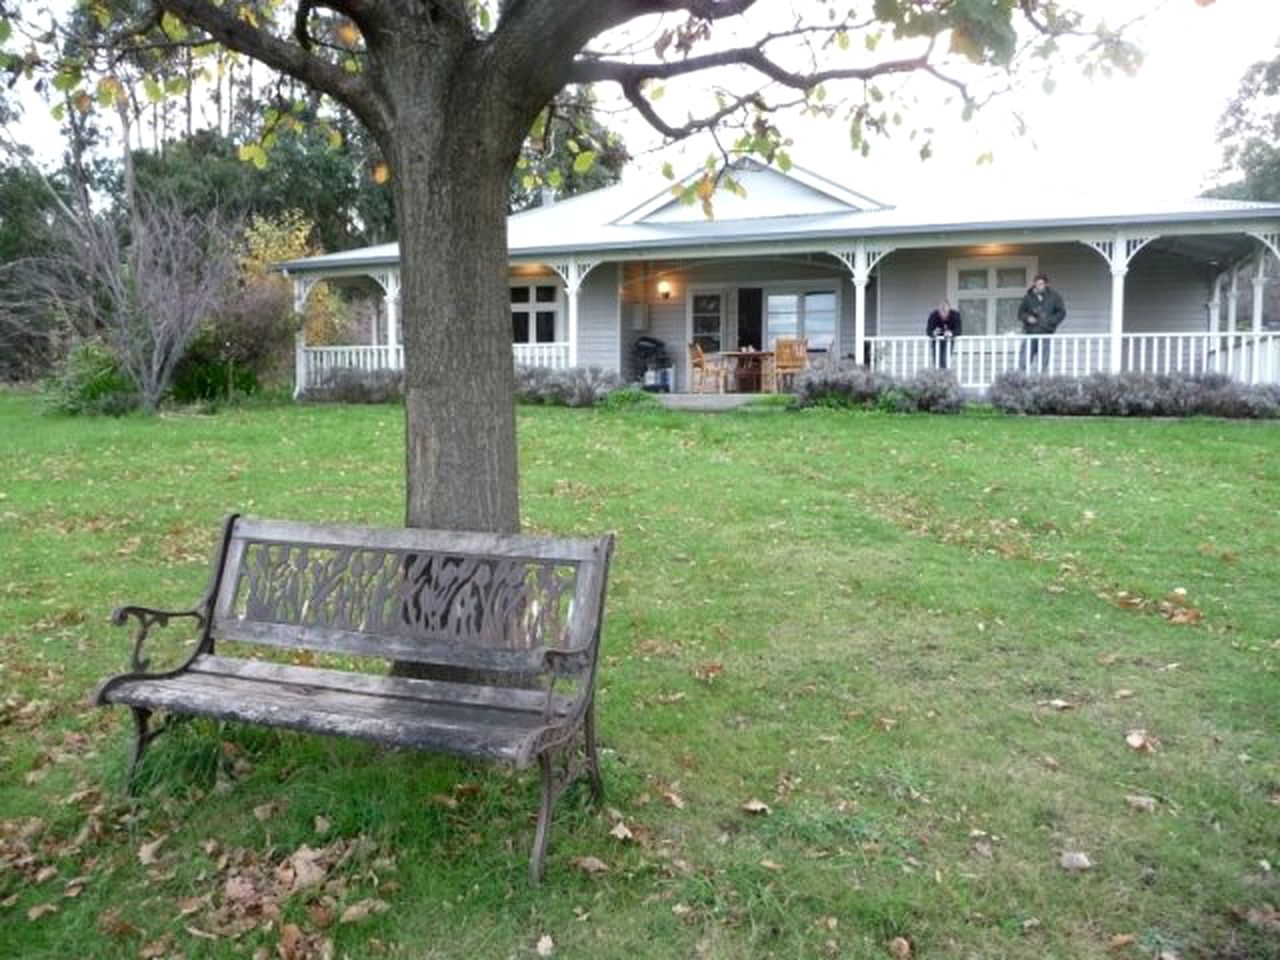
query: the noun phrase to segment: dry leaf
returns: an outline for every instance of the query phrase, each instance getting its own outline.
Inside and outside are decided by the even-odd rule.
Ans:
[[[167,835],[163,835],[152,842],[141,845],[138,850],[137,855],[139,860],[142,865],[147,866],[155,865],[158,861],[158,857],[157,852],[161,846],[167,839]]]
[[[321,885],[327,877],[327,869],[318,862],[323,855],[323,851],[317,851],[304,844],[289,858],[288,863],[292,873],[291,891],[298,891]]]
[[[673,790],[664,790],[662,794],[664,801],[673,808],[678,810],[685,808],[685,801]]]
[[[610,831],[610,835],[622,842],[627,842],[634,841],[634,834],[623,821],[619,820]]]
[[[554,954],[555,946],[554,942],[550,935],[543,934],[537,942],[535,949],[538,956],[543,957],[550,957]]]
[[[438,806],[441,806],[447,809],[456,809],[459,805],[458,800],[450,794],[438,793],[428,797],[428,802]]]
[[[892,718],[882,716],[876,717],[875,726],[885,732],[892,731],[896,725],[897,721]]]
[[[1041,758],[1042,764],[1047,768],[1054,771],[1057,771],[1061,769],[1061,764],[1057,759],[1050,755],[1046,755]]]
[[[1120,700],[1131,698],[1135,695],[1135,691],[1128,688],[1122,688],[1115,691],[1114,698]]]
[[[1108,949],[1113,950],[1118,950],[1133,945],[1136,941],[1136,936],[1132,934],[1115,934],[1110,939],[1108,943]]]
[[[1268,904],[1261,907],[1251,908],[1245,912],[1244,917],[1248,924],[1258,929],[1275,934],[1280,934],[1280,911]]]
[[[718,662],[710,662],[699,666],[694,669],[694,676],[702,682],[710,684],[723,672],[723,666]]]
[[[740,809],[746,813],[754,815],[768,815],[771,811],[769,805],[758,799],[752,798],[742,804]]]
[[[313,924],[320,929],[324,929],[330,926],[333,921],[333,912],[331,908],[325,904],[321,903],[312,903],[307,906],[307,912]]]
[[[44,903],[33,906],[29,909],[26,914],[29,921],[35,921],[48,914],[56,913],[58,909],[53,903]]]
[[[191,897],[189,898],[182,898],[177,901],[177,905],[179,909],[179,916],[187,916],[198,912],[201,908],[204,902],[204,897]]]
[[[671,908],[674,915],[682,918],[692,913],[692,907],[683,903],[677,903]]]
[[[1155,812],[1157,804],[1156,799],[1152,797],[1143,795],[1131,795],[1125,795],[1125,800],[1129,807],[1135,810],[1146,812]]]
[[[143,946],[139,952],[139,956],[140,960],[155,960],[165,955],[170,950],[171,939],[169,935],[165,935],[159,939]]]
[[[1075,704],[1059,698],[1053,698],[1055,699],[1037,701],[1039,706],[1046,706],[1058,711],[1067,711],[1075,708]]]
[[[255,818],[260,822],[264,822],[274,816],[281,808],[281,804],[276,801],[271,801],[254,807],[252,811]]]
[[[775,872],[780,872],[784,870],[784,866],[774,861],[766,858],[760,861],[760,866],[768,870]]]
[[[322,835],[328,833],[331,828],[331,824],[329,820],[323,816],[318,815],[313,819],[314,831],[318,834]]]
[[[993,857],[994,853],[992,845],[988,841],[980,840],[973,845],[973,849],[974,853],[982,857],[989,859]]]
[[[900,936],[892,938],[888,943],[888,952],[897,960],[906,960],[912,956],[912,946],[909,940]]]
[[[378,898],[368,898],[350,906],[341,915],[340,922],[345,924],[361,921],[372,915],[381,914],[390,909],[390,905]]]
[[[139,933],[136,927],[119,917],[119,908],[109,908],[99,915],[96,925],[99,932],[114,938],[123,938],[135,935]]]
[[[1126,743],[1133,750],[1144,753],[1153,753],[1158,749],[1159,741],[1142,729],[1130,730],[1126,735]]]
[[[592,875],[608,872],[609,868],[604,862],[593,856],[584,856],[572,858],[571,863],[587,874]]]
[[[37,872],[33,882],[36,884],[41,884],[51,879],[58,874],[58,868],[51,865],[46,865]]]
[[[277,950],[281,960],[303,960],[306,943],[306,939],[300,928],[295,924],[286,924],[281,930],[281,935]]]
[[[1060,867],[1065,870],[1071,872],[1086,871],[1093,868],[1093,864],[1086,853],[1078,851],[1066,851],[1061,856],[1059,862]]]

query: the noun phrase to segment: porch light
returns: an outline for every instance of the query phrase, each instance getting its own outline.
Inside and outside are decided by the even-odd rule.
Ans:
[[[659,281],[657,286],[657,290],[662,299],[666,300],[670,299],[672,292],[672,288],[671,283],[667,280],[664,279]]]

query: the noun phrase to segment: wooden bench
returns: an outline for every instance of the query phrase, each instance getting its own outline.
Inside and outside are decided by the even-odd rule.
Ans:
[[[537,762],[541,771],[541,801],[531,859],[532,880],[541,878],[553,806],[563,790],[585,773],[597,802],[602,795],[593,716],[594,683],[612,535],[593,541],[430,531],[323,526],[231,516],[224,523],[207,594],[197,607],[182,612],[127,606],[114,611],[114,624],[137,621],[131,671],[104,681],[94,694],[94,703],[127,705],[135,721],[130,784],[149,742],[164,729],[148,729],[152,712],[204,716],[365,740],[495,762],[521,770]],[[149,631],[179,617],[193,620],[197,633],[192,652],[177,669],[150,673],[144,647]],[[387,661],[427,668],[432,680],[386,675]]]

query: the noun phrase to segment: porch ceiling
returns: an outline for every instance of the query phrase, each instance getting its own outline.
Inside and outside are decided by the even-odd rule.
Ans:
[[[1259,245],[1257,240],[1245,234],[1231,234],[1207,235],[1178,235],[1157,237],[1138,253],[1139,258],[1148,251],[1162,253],[1204,264],[1226,266],[1239,261],[1257,252]]]

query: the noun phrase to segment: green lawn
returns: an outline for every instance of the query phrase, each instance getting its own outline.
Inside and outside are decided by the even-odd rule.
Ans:
[[[106,622],[119,601],[186,606],[199,597],[218,520],[226,513],[396,525],[402,515],[402,416],[397,408],[288,407],[117,421],[43,417],[28,394],[0,396],[0,957],[321,957],[329,940],[335,957],[532,957],[546,935],[558,957],[883,957],[904,937],[920,957],[1280,957],[1280,423],[1033,420],[974,414],[951,418],[763,410],[718,415],[521,409],[521,467],[526,528],[567,534],[618,531],[598,692],[608,806],[600,812],[570,796],[558,811],[544,884],[533,890],[525,876],[536,799],[533,778],[346,742],[193,722],[156,742],[144,768],[145,793],[134,806],[121,795],[128,740],[124,712],[86,707],[94,683],[127,664],[126,635]],[[299,857],[321,872],[318,883],[293,893]],[[1058,862],[1067,851],[1086,853],[1093,868],[1068,872]],[[1125,737],[1141,729],[1153,751],[1132,749]],[[591,856],[609,868],[593,875],[580,867]]]

